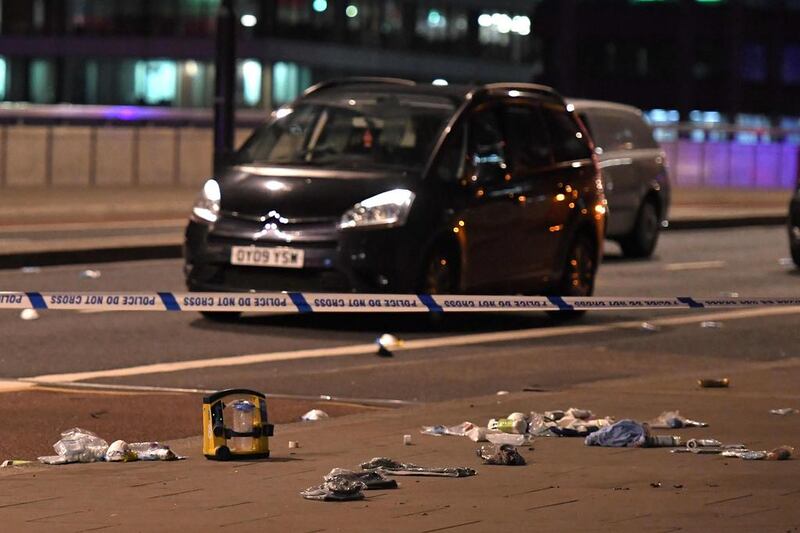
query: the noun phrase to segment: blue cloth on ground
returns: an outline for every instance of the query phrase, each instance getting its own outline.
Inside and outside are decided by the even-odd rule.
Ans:
[[[585,438],[585,445],[590,446],[621,447],[632,447],[643,446],[646,441],[646,429],[640,424],[632,420],[626,419],[621,420],[610,426],[603,427],[597,431],[590,434]]]

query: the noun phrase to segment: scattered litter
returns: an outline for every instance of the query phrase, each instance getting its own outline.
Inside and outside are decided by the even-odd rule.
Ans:
[[[549,390],[548,389],[540,387],[534,386],[528,386],[523,388],[523,392],[546,392]]]
[[[327,482],[339,479],[344,479],[355,482],[362,482],[365,486],[366,490],[374,490],[395,489],[399,486],[394,479],[389,478],[379,470],[374,470],[357,472],[345,469],[338,468],[334,468],[323,478]]]
[[[317,421],[329,418],[329,415],[325,412],[321,410],[317,409],[313,409],[302,415],[301,420],[306,421]]]
[[[711,379],[698,379],[698,385],[702,388],[725,388],[729,387],[730,382],[728,378],[715,378]]]
[[[662,486],[661,482],[651,482],[650,485],[653,488],[659,488]]]
[[[707,427],[709,424],[702,422],[689,419],[682,416],[679,411],[675,410],[676,411],[664,411],[657,417],[648,423],[651,428],[664,429],[670,429],[690,427]]]
[[[733,298],[737,298],[741,295],[737,292],[726,292],[724,291],[719,293],[721,297]]]
[[[779,265],[784,266],[793,266],[794,262],[792,258],[789,257],[779,258],[778,261]]]
[[[678,436],[660,435],[648,435],[646,439],[645,447],[676,447],[681,446],[682,442],[682,438]]]
[[[778,409],[773,409],[769,410],[770,414],[783,416],[792,414],[796,414],[800,411],[794,408],[780,408]]]
[[[502,395],[506,395],[510,394],[510,392],[506,390],[499,390],[501,391],[497,391],[496,395],[500,396]]]
[[[298,441],[289,441],[288,444],[288,448],[291,449],[295,449],[300,448],[300,445]]]
[[[661,327],[655,324],[653,324],[649,322],[642,322],[640,325],[640,329],[647,331],[653,332],[657,332],[661,330]]]
[[[592,412],[586,409],[570,408],[565,411],[547,411],[543,413],[531,412],[528,432],[532,435],[537,436],[583,437],[598,430],[603,427],[611,426],[615,421],[610,417],[596,418]]]
[[[85,463],[101,461],[154,461],[158,460],[165,461],[184,459],[184,457],[178,456],[166,446],[157,442],[127,443],[120,440],[114,441],[110,447],[106,441],[90,431],[76,427],[61,433],[61,439],[52,446],[58,455],[38,457],[39,461],[46,464],[52,464]]]
[[[412,443],[412,438],[410,434],[407,434],[403,435],[403,444],[406,445],[411,445]]]
[[[493,433],[489,433],[487,432],[484,439],[496,445],[502,445],[521,446],[525,444],[529,441],[529,436],[524,434]]]
[[[526,433],[528,428],[528,422],[522,414],[523,418],[518,418],[512,419],[508,418],[496,419],[490,419],[486,427],[490,430],[500,431],[505,433],[522,434]]]
[[[675,484],[674,483],[673,488],[678,489],[682,489],[683,487],[683,485],[681,484]]]
[[[690,449],[705,448],[720,448],[723,446],[721,442],[715,439],[689,439],[686,443],[686,447]]]
[[[462,467],[425,467],[409,463],[400,463],[388,458],[376,457],[360,465],[363,470],[374,470],[378,469],[383,472],[390,475],[438,476],[445,477],[465,477],[475,475],[476,471],[470,468]]]
[[[467,421],[455,426],[447,427],[443,425],[427,426],[423,426],[420,432],[427,435],[440,436],[448,435],[457,436],[464,436],[471,430],[476,427],[473,423]]]
[[[378,355],[386,357],[394,356],[392,350],[403,345],[405,343],[393,335],[386,333],[375,340],[378,345]]]
[[[363,490],[366,489],[366,485],[360,481],[353,481],[345,477],[336,477],[330,481],[326,481],[321,485],[314,487],[310,487],[300,492],[300,494],[304,499],[323,501],[347,501],[360,500],[364,498]]]
[[[27,308],[22,310],[20,314],[20,318],[27,321],[36,320],[40,318],[39,313],[35,309]]]
[[[80,278],[85,279],[99,279],[101,276],[101,272],[98,270],[87,269],[80,272]]]
[[[632,420],[626,419],[615,423],[615,424],[601,428],[595,432],[589,434],[585,439],[585,445],[590,446],[623,447],[638,447],[646,445],[648,433],[644,426]]]
[[[37,266],[25,266],[20,269],[23,274],[36,274],[41,273],[41,268]]]
[[[790,459],[794,452],[794,448],[789,446],[784,445],[774,449],[770,451],[767,455],[766,460],[786,460]]]
[[[487,441],[488,429],[484,427],[474,427],[466,433],[467,437],[474,442],[483,442]]]
[[[501,445],[492,444],[494,445],[484,445],[476,451],[477,455],[483,459],[485,465],[494,465],[520,466],[526,464],[525,459],[518,452],[515,447],[507,444]]]
[[[13,460],[4,460],[1,465],[0,463],[0,468],[4,468],[16,466],[20,466],[33,463],[31,462],[33,461],[25,460],[18,460],[20,459],[15,460],[11,459]]]
[[[722,322],[714,321],[703,321],[700,325],[701,328],[709,328],[718,329],[723,327],[723,323]]]

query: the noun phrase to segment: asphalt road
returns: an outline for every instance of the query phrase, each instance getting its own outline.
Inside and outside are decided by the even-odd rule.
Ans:
[[[499,390],[554,389],[601,379],[693,370],[705,375],[720,375],[737,362],[777,359],[800,356],[800,312],[769,309],[740,311],[596,311],[575,322],[556,322],[544,314],[448,316],[433,323],[427,316],[359,315],[317,316],[246,316],[237,324],[213,324],[192,313],[87,313],[46,311],[35,321],[21,321],[18,311],[0,311],[0,381],[45,375],[114,369],[128,370],[86,380],[99,383],[211,389],[250,387],[272,393],[429,401],[491,394]],[[654,259],[640,262],[622,259],[612,243],[598,277],[597,295],[613,296],[715,296],[733,292],[743,296],[800,296],[800,275],[785,259],[788,253],[784,228],[756,228],[671,232],[664,234]],[[0,290],[78,290],[123,291],[183,290],[180,260],[101,264],[99,280],[82,278],[79,272],[93,265],[42,268],[40,272],[0,271]],[[386,331],[406,340],[435,339],[386,358],[371,354],[349,355],[347,347],[365,345]],[[192,369],[161,372],[140,365],[193,361]],[[311,357],[297,350],[324,349],[342,347],[337,357]],[[275,354],[254,365],[232,358],[249,354]],[[716,320],[721,327],[701,327],[701,321]],[[640,327],[645,320],[659,327],[655,332]]]

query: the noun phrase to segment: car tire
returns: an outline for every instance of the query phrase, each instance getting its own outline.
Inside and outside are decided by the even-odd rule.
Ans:
[[[242,312],[228,312],[206,311],[200,311],[200,313],[204,318],[213,322],[222,323],[234,323],[238,321],[241,316]]]
[[[425,294],[452,294],[460,292],[459,288],[457,255],[453,250],[445,247],[435,249],[430,255],[425,264],[420,284],[420,291]]]
[[[640,207],[637,216],[634,227],[630,234],[619,240],[620,245],[623,253],[626,257],[635,258],[645,258],[651,256],[655,248],[659,236],[660,226],[660,221],[655,203],[651,200],[645,200]]]
[[[568,248],[561,278],[556,288],[557,295],[570,297],[591,296],[594,290],[595,276],[597,269],[596,260],[596,245],[589,234],[582,232],[576,235]],[[549,313],[552,318],[560,320],[567,319],[573,319],[583,316],[587,311],[554,311]]]
[[[800,242],[792,242],[790,245],[791,256],[797,268],[800,268]]]

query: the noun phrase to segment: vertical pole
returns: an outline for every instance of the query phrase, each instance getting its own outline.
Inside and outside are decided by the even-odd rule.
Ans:
[[[234,7],[234,0],[222,0],[218,10],[217,17],[215,71],[214,122],[214,169],[215,173],[224,166],[233,150],[234,132],[236,59],[236,15]]]

